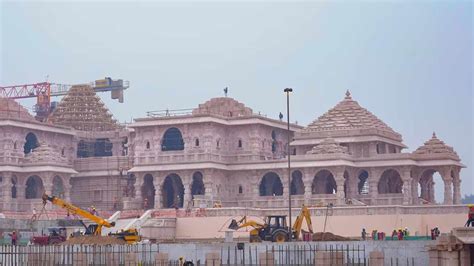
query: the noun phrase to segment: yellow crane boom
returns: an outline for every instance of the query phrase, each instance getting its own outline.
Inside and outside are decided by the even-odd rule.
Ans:
[[[299,239],[300,234],[301,232],[303,220],[306,220],[307,226],[310,233],[313,234],[312,223],[309,209],[305,206],[303,205],[300,213],[295,221],[294,225],[293,226],[293,231],[295,235],[295,239]]]
[[[111,223],[101,217],[94,215],[89,212],[78,207],[59,198],[54,196],[50,196],[46,194],[42,195],[43,204],[46,204],[48,200],[53,204],[69,211],[70,214],[77,215],[90,220],[97,224],[97,227],[91,233],[95,235],[101,235],[101,230],[103,226],[109,228],[115,226],[114,222]]]

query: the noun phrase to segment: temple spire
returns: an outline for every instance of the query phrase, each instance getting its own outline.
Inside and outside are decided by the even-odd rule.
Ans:
[[[347,100],[352,99],[351,96],[351,94],[349,90],[347,90],[345,94],[346,95],[345,99],[349,99]]]
[[[435,139],[437,138],[436,134],[433,130],[432,138]]]

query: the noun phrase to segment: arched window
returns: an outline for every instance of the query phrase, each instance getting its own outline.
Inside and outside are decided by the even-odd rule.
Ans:
[[[44,190],[43,183],[41,178],[37,176],[30,176],[27,181],[26,183],[25,194],[25,198],[28,199],[36,199],[41,198],[44,192]]]
[[[358,193],[361,195],[365,195],[369,194],[368,174],[368,172],[364,170],[362,171],[361,171],[358,177],[359,180],[358,185]]]
[[[238,193],[241,194],[243,193],[243,189],[242,185],[239,185],[238,188]]]
[[[240,138],[238,141],[238,148],[242,148],[242,141]]]
[[[179,129],[172,127],[174,128],[171,128],[167,129],[163,137],[162,144],[162,151],[169,151],[184,150],[184,142],[182,136],[182,135]]]
[[[312,183],[312,194],[335,194],[337,191],[337,187],[336,182],[332,173],[327,170],[320,170],[315,176]]]
[[[378,194],[398,193],[402,193],[402,190],[403,182],[400,175],[396,170],[390,169],[385,171],[384,171],[379,181],[378,186]]]
[[[17,148],[17,141],[15,141],[13,147],[16,151]]]
[[[62,156],[65,156],[65,150],[66,149],[62,148],[61,153]]]
[[[149,141],[147,141],[146,144],[146,149],[149,150],[151,146]]]
[[[152,209],[156,206],[154,206],[155,198],[155,190],[153,176],[150,174],[146,174],[144,177],[144,182],[141,188],[142,193],[143,207],[145,209]]]
[[[26,141],[24,145],[24,153],[26,154],[30,153],[33,149],[37,148],[39,145],[36,135],[32,133],[28,133],[25,139]]]
[[[165,179],[162,186],[162,192],[163,208],[182,208],[184,205],[184,187],[180,176],[176,174],[169,174]]]
[[[199,144],[199,140],[197,137],[195,140],[195,146],[198,147],[200,143]]]
[[[63,182],[61,178],[62,177],[56,176],[53,178],[53,182],[52,195],[55,196],[56,196],[60,198],[64,198],[65,190]]]
[[[260,196],[279,196],[283,195],[283,186],[280,178],[277,174],[273,172],[268,172],[270,173],[265,174],[261,180],[259,188],[260,194]]]
[[[277,148],[276,134],[275,131],[273,131],[271,132],[272,144],[272,152],[276,152]]]
[[[216,147],[219,148],[220,146],[220,140],[217,140],[216,143]]]
[[[11,192],[11,197],[13,198],[17,198],[17,190],[16,183],[17,185],[17,180],[16,176],[13,176],[11,179],[11,185],[12,183]]]

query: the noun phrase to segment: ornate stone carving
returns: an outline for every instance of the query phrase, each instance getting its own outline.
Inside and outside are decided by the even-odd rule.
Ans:
[[[68,162],[67,158],[65,156],[61,155],[61,152],[48,145],[41,143],[39,147],[35,148],[32,152],[26,155],[24,161],[26,163],[46,163],[48,164],[53,162],[54,163],[65,164],[65,166]]]
[[[349,154],[348,148],[344,146],[339,145],[334,139],[329,138],[324,140],[321,143],[316,146],[314,146],[311,150],[306,153],[308,154]]]

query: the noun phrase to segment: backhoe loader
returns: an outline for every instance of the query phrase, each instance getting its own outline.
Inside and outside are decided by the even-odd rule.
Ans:
[[[250,227],[254,228],[250,232],[250,242],[272,241],[273,242],[284,242],[288,241],[290,237],[295,240],[299,239],[302,228],[303,220],[306,220],[309,232],[313,233],[312,225],[310,213],[307,207],[303,205],[300,213],[296,219],[295,222],[291,228],[291,232],[287,224],[285,215],[275,215],[265,216],[264,223],[260,223],[253,220],[250,220],[245,216],[238,220],[233,219],[228,228],[233,230],[237,230],[241,228]]]

